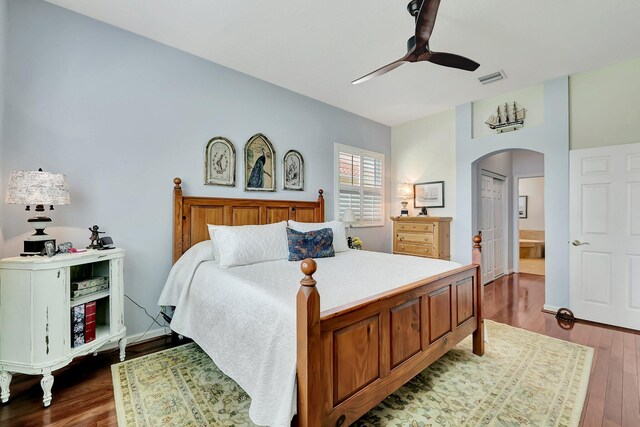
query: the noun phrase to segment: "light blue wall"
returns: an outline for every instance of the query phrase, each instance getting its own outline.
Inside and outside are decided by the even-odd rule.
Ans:
[[[0,188],[4,188],[4,103],[5,99],[4,92],[4,86],[6,63],[5,59],[7,32],[7,0],[0,0]],[[3,255],[4,249],[4,236],[1,226],[0,228],[0,259]],[[0,224],[2,224],[3,218],[2,208],[0,208]],[[4,203],[3,198],[0,198],[0,203]]]
[[[10,170],[39,168],[66,173],[70,187],[72,205],[57,208],[52,217],[56,226],[48,229],[59,241],[69,240],[79,246],[88,244],[88,227],[96,223],[127,251],[125,274],[126,293],[156,314],[156,303],[171,264],[172,222],[172,178],[180,175],[186,195],[300,199],[315,200],[318,188],[325,189],[327,218],[333,217],[333,144],[337,141],[390,155],[390,128],[136,35],[40,1],[14,0],[9,2],[9,31],[6,106],[5,177]],[[256,132],[263,132],[275,146],[279,165],[285,151],[297,148],[306,160],[305,192],[245,193],[242,189],[243,174],[239,172],[235,188],[203,186],[205,142],[217,135],[228,137],[236,146],[240,171],[243,145]],[[28,230],[24,208],[2,204],[6,215],[2,225],[6,241],[5,255],[18,253]],[[390,251],[390,225],[357,230],[369,249]],[[150,323],[141,311],[127,302],[126,321],[130,333],[143,332]],[[279,166],[277,184],[281,189],[282,173]]]
[[[546,270],[545,307],[568,307],[569,301],[569,107],[568,77],[562,77],[544,83],[544,123],[539,126],[527,128],[504,134],[496,134],[474,139],[472,135],[473,121],[472,103],[462,105],[456,108],[456,115],[457,225],[457,246],[462,247],[470,241],[474,232],[478,230],[472,207],[477,205],[476,192],[471,190],[477,187],[477,160],[493,153],[509,149],[526,149],[544,153],[545,192],[545,230]],[[470,262],[470,252],[458,250],[457,261],[465,263]]]

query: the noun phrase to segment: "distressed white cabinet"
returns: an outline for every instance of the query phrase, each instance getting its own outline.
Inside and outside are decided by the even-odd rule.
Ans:
[[[43,403],[45,407],[51,404],[53,379],[52,372],[70,363],[74,357],[96,352],[106,344],[117,341],[120,349],[120,361],[125,360],[126,330],[124,323],[123,275],[124,249],[103,250],[93,250],[77,254],[63,254],[52,257],[15,257],[0,260],[0,399],[4,404],[9,398],[9,387],[13,373],[42,375]],[[73,347],[71,336],[71,307],[96,300],[96,339],[88,343]],[[71,282],[96,276],[108,277],[109,289],[72,299]]]

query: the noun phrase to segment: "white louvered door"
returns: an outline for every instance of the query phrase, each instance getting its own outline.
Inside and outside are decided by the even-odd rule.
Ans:
[[[506,271],[504,247],[505,243],[504,218],[503,214],[505,181],[494,178],[493,181],[493,199],[494,227],[493,231],[494,237],[494,278],[504,275]]]
[[[570,151],[570,166],[571,251],[570,260],[570,306],[576,317],[593,321],[640,330],[640,143],[615,146]]]
[[[493,185],[493,178],[482,174],[481,181],[481,220],[483,245],[482,258],[482,269],[483,283],[488,283],[494,279],[495,254],[494,247],[494,220]]]
[[[487,175],[483,172],[481,176],[481,186],[480,191],[481,195],[480,218],[479,222],[481,227],[483,243],[482,260],[482,269],[483,283],[488,283],[499,277],[505,273],[505,260],[504,245],[505,241],[504,220],[504,195],[505,181],[493,176]]]

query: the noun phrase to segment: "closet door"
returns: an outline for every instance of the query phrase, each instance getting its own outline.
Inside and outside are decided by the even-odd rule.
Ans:
[[[494,241],[494,210],[495,206],[493,194],[493,178],[482,174],[481,179],[481,220],[480,222],[482,230],[483,247],[482,254],[482,271],[483,283],[488,283],[494,279],[495,256]]]
[[[493,231],[494,237],[494,279],[503,275],[506,273],[504,246],[505,242],[504,219],[504,213],[505,181],[499,179],[493,178],[493,200],[494,204],[493,211],[493,223],[494,227]]]
[[[483,173],[481,176],[481,196],[480,223],[482,234],[483,243],[482,260],[482,269],[483,283],[487,283],[504,274],[506,270],[504,245],[505,241],[504,211],[505,193],[505,181],[493,176],[487,175]]]

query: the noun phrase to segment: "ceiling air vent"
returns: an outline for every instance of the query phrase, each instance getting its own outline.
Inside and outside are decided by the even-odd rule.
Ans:
[[[507,77],[503,70],[500,70],[500,71],[489,74],[478,78],[479,82],[484,85],[488,84],[493,83],[506,78]]]

